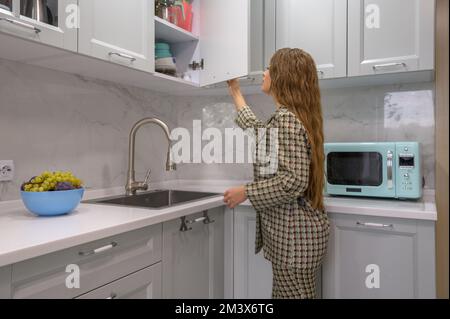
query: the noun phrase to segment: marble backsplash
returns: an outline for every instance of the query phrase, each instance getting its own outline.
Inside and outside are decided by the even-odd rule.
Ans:
[[[18,189],[22,181],[44,170],[70,170],[83,179],[89,188],[102,188],[125,185],[126,175],[129,131],[134,123],[144,117],[157,117],[167,122],[171,128],[184,127],[191,131],[194,120],[201,120],[203,128],[214,127],[221,129],[235,127],[234,120],[235,112],[229,96],[195,97],[172,97],[142,89],[89,79],[0,59],[0,159],[11,159],[15,161],[16,173],[13,182],[0,183],[0,201],[20,198]],[[328,89],[322,91],[326,142],[365,141],[418,141],[422,143],[426,186],[434,189],[434,128],[434,83],[416,83],[362,88]],[[251,164],[179,164],[176,172],[168,173],[164,171],[166,143],[162,130],[157,127],[144,127],[137,137],[136,146],[136,173],[138,178],[143,178],[147,169],[152,169],[152,181],[159,181],[169,179],[252,179]],[[271,98],[261,94],[247,96],[247,101],[261,119],[267,119],[275,109]]]
[[[3,141],[0,150],[0,159],[12,159],[15,163],[16,174],[13,182],[0,183],[0,200],[18,199],[20,183],[44,170],[70,170],[76,175],[83,179],[87,187],[102,188],[125,185],[126,179],[128,148],[128,135],[133,124],[144,117],[157,117],[167,122],[170,127],[176,127],[176,113],[171,100],[164,96],[145,90],[87,79],[46,69],[0,60],[0,137]],[[166,143],[163,132],[158,126],[144,127],[138,134],[136,141],[136,177],[143,179],[148,168],[152,169],[152,180],[176,179],[176,173],[165,173]]]
[[[434,189],[435,148],[434,89],[434,83],[415,83],[409,84],[385,86],[322,90],[325,142],[373,142],[396,141],[419,141],[422,147],[423,169],[427,188]],[[179,126],[192,127],[192,119],[201,119],[205,127],[214,126],[223,129],[234,125],[234,108],[229,97],[196,97],[194,98],[177,98],[174,104],[179,110],[177,113]],[[247,179],[252,178],[251,165],[213,164],[206,165],[190,164],[180,165],[179,177],[184,179],[207,178],[212,177],[216,179]],[[247,101],[259,118],[266,119],[274,112],[274,104],[271,98],[260,94],[247,97]],[[216,113],[216,118],[211,115]]]

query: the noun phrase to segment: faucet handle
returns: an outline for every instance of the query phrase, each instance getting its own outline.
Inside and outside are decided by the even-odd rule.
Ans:
[[[147,171],[145,179],[143,183],[146,185],[148,185],[150,178],[151,173],[151,169],[147,169],[149,170]]]

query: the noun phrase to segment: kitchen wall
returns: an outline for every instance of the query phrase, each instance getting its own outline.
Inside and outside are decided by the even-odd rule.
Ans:
[[[84,180],[88,187],[99,188],[124,185],[126,177],[128,138],[129,131],[134,123],[143,117],[152,116],[158,117],[167,122],[171,128],[185,127],[192,132],[193,120],[201,120],[203,129],[215,126],[223,131],[228,127],[234,127],[234,109],[229,96],[199,97],[170,97],[149,91],[81,77],[0,59],[0,159],[14,159],[16,167],[16,175],[13,183],[0,183],[0,200],[19,199],[18,189],[22,181],[44,170],[70,170]],[[434,83],[419,83],[361,88],[333,89],[322,90],[326,141],[380,141],[417,140],[423,144],[424,170],[427,187],[434,188]],[[136,168],[138,178],[143,177],[147,168],[151,168],[153,181],[178,178],[187,179],[250,179],[252,175],[251,164],[180,164],[176,172],[168,173],[164,171],[166,143],[162,131],[156,127],[147,127],[138,134]],[[261,94],[248,96],[248,102],[262,119],[268,118],[273,110],[273,104],[270,98]]]
[[[70,170],[85,181],[86,185],[93,188],[105,188],[125,184],[127,164],[128,134],[133,124],[144,117],[153,116],[158,117],[167,122],[170,127],[175,127],[176,114],[170,98],[148,91],[99,81],[85,79],[77,76],[27,65],[0,60],[0,151],[0,159],[11,159],[15,161],[16,175],[13,183],[0,183],[0,200],[18,199],[21,182],[45,170]],[[175,173],[165,173],[166,144],[163,132],[159,127],[147,127],[138,133],[136,147],[136,178],[144,178],[147,168],[152,168],[152,180],[170,179],[175,178]]]

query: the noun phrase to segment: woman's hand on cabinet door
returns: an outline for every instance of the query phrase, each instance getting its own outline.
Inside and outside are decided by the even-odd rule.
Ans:
[[[239,79],[235,78],[237,79],[228,80],[227,82],[231,96],[232,95],[239,93],[240,93],[240,84]]]
[[[244,186],[238,186],[240,187],[235,187],[228,190],[224,193],[224,201],[228,207],[232,209],[234,208],[243,202],[247,199],[246,191],[246,187]]]
[[[235,107],[236,105],[236,110],[238,111],[242,108],[247,105],[245,100],[241,92],[239,80],[237,79],[233,79],[228,81],[227,80],[229,91],[229,92],[234,101]]]

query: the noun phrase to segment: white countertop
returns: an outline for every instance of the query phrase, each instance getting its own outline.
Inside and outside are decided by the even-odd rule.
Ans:
[[[56,217],[37,217],[27,211],[20,200],[16,201],[0,202],[0,267],[99,239],[170,220],[216,207],[223,206],[223,196],[219,195],[184,204],[162,209],[148,209],[89,204],[81,203],[75,211],[68,215]],[[389,200],[346,198],[325,198],[326,210],[331,213],[339,213],[435,221],[437,217],[436,208],[431,196],[425,196],[423,201],[411,202]],[[221,193],[230,187],[244,184],[247,181],[198,181],[180,180],[154,183],[152,189],[174,189]],[[84,200],[123,194],[123,186],[114,189],[86,191]],[[241,205],[251,205],[248,200]]]

